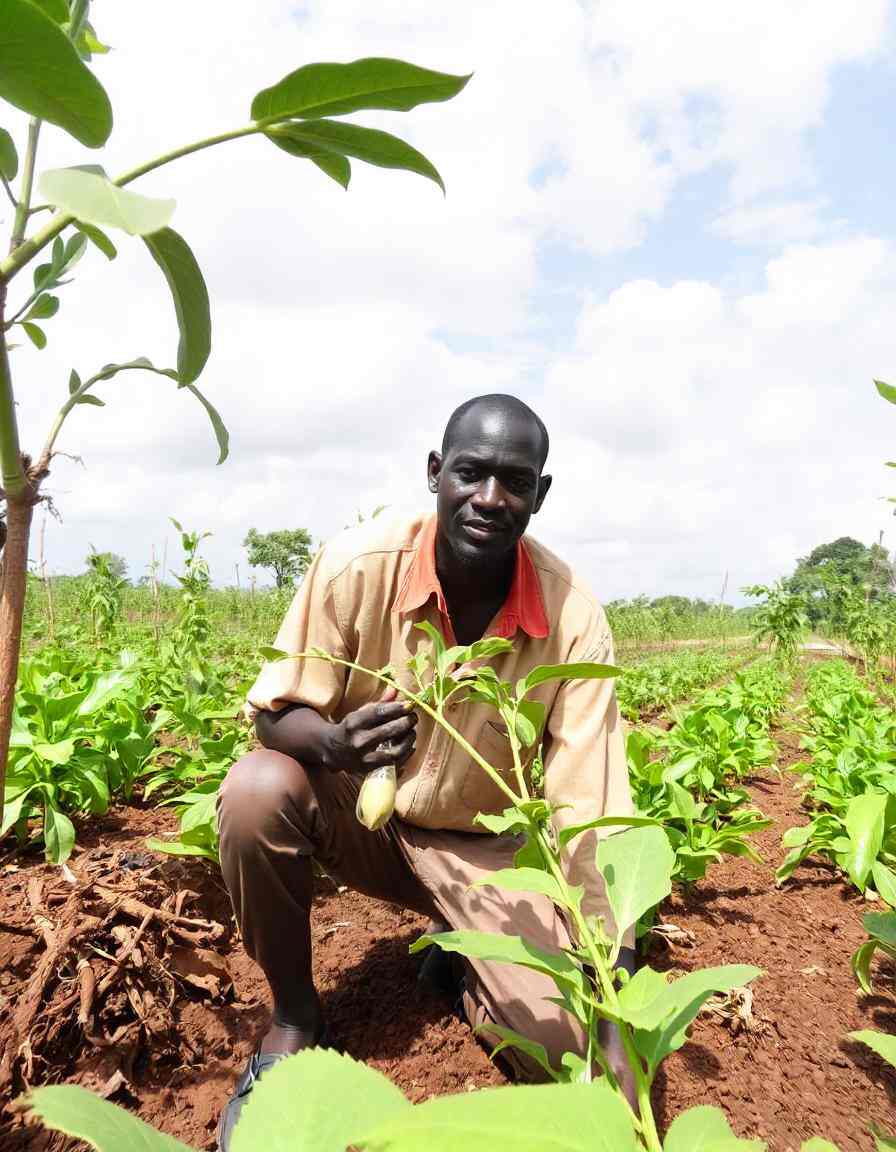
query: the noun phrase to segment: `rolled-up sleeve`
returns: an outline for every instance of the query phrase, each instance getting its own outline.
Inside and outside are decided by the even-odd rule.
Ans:
[[[624,725],[618,709],[613,678],[566,681],[558,693],[547,719],[544,764],[545,799],[556,808],[553,819],[555,830],[601,817],[633,814],[633,807],[627,767]],[[583,912],[589,916],[602,915],[612,930],[613,922],[602,879],[596,865],[597,838],[621,829],[612,827],[589,831],[575,838],[564,851],[563,862],[568,881],[584,886]],[[602,611],[593,630],[570,656],[570,661],[614,662],[613,641]]]
[[[322,659],[308,658],[297,660],[283,660],[265,663],[248,694],[246,713],[251,719],[258,710],[278,711],[290,703],[302,703],[310,706],[329,720],[343,699],[346,678],[345,669]],[[316,647],[342,659],[349,658],[337,610],[335,582],[328,577],[324,549],[313,561],[286,614],[274,642],[274,647],[291,655]]]

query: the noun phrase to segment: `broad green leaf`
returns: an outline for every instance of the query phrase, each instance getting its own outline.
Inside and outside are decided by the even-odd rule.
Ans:
[[[11,798],[7,791],[4,802],[2,822],[0,820],[0,839],[16,824],[23,814],[27,814],[31,806],[31,797],[35,788],[27,788]]]
[[[536,700],[524,700],[518,704],[515,719],[515,728],[517,736],[525,747],[532,747],[537,741],[544,727],[546,711],[544,704]]]
[[[875,888],[883,901],[892,907],[896,907],[896,873],[880,860],[875,860],[872,864],[871,873]]]
[[[75,227],[105,255],[110,261],[115,259],[117,255],[117,249],[111,240],[100,228],[82,221],[75,221]]]
[[[14,181],[18,170],[18,156],[14,141],[9,132],[4,129],[0,128],[0,175],[8,182]]]
[[[415,953],[423,950],[431,944],[437,944],[445,951],[458,953],[469,958],[509,964],[518,964],[543,973],[555,979],[559,983],[580,990],[584,987],[584,978],[578,965],[565,953],[546,952],[517,935],[472,931],[455,931],[424,936],[412,943],[409,952]]]
[[[690,973],[668,984],[653,1000],[639,1008],[633,1006],[623,1011],[623,1017],[636,1028],[635,1040],[638,1050],[648,1061],[650,1067],[654,1072],[665,1056],[681,1047],[685,1041],[687,1029],[708,997],[714,993],[726,993],[751,981],[761,974],[761,970],[751,965],[729,965]]]
[[[86,393],[77,399],[76,404],[80,405],[97,406],[105,406],[105,401],[89,393]]]
[[[21,321],[21,325],[24,330],[33,344],[40,350],[45,349],[47,342],[47,338],[40,326],[31,322]]]
[[[64,814],[53,806],[48,800],[45,806],[44,815],[44,827],[45,857],[48,862],[59,865],[65,862],[71,854],[75,839],[75,829],[70,819]]]
[[[663,1146],[664,1152],[729,1152],[739,1149],[761,1152],[767,1147],[763,1141],[741,1140],[733,1132],[724,1113],[720,1109],[710,1106],[698,1106],[680,1114],[669,1127]]]
[[[892,403],[896,404],[896,387],[879,380],[875,380],[874,382],[878,392],[882,397]]]
[[[896,1136],[890,1135],[884,1132],[872,1123],[871,1126],[871,1131],[875,1138],[875,1146],[876,1152],[896,1152]]]
[[[891,946],[896,947],[896,912],[888,912],[886,913],[866,913],[863,919],[863,925],[868,933],[877,937]]]
[[[314,120],[275,124],[265,134],[277,144],[294,155],[305,155],[311,158],[329,154],[352,157],[378,167],[406,170],[426,177],[433,181],[444,191],[444,184],[438,171],[424,155],[403,140],[388,133],[350,123],[328,120]]]
[[[191,250],[184,239],[172,229],[165,228],[149,236],[144,236],[144,241],[165,276],[173,297],[180,336],[178,352],[178,376],[182,385],[191,384],[199,377],[209,356],[211,345],[211,327],[209,297],[203,275]]]
[[[668,983],[668,978],[666,974],[652,969],[647,965],[643,965],[636,972],[619,990],[618,995],[619,1003],[624,1013],[637,1013],[653,1002],[666,987]]]
[[[75,745],[75,739],[65,739],[52,743],[34,743],[34,750],[37,755],[47,762],[60,767],[68,762],[74,753]]]
[[[289,654],[282,650],[269,646],[261,646],[258,651],[264,660],[270,662],[274,662],[290,658]]]
[[[289,74],[275,85],[258,93],[252,102],[251,116],[254,121],[274,121],[294,118],[313,119],[329,116],[339,116],[363,109],[379,109],[407,111],[424,102],[441,102],[456,96],[471,77],[452,75],[429,70],[396,59],[371,57],[347,63],[315,63],[304,66]]]
[[[613,678],[621,674],[620,668],[610,665],[588,662],[538,666],[534,669],[524,679],[526,693],[541,683],[553,680],[591,679]]]
[[[533,892],[546,896],[555,903],[564,907],[570,907],[569,902],[565,899],[558,883],[548,872],[529,867],[515,867],[494,871],[474,881],[471,886],[493,886],[513,891]],[[577,889],[580,899],[582,889]]]
[[[322,1152],[360,1144],[363,1136],[379,1125],[413,1110],[401,1091],[379,1072],[334,1051],[325,1049],[308,1049],[277,1063],[257,1082],[245,1103],[230,1144],[231,1152],[296,1152],[297,1146]]]
[[[0,97],[29,114],[57,125],[88,147],[100,147],[107,141],[112,128],[112,108],[104,88],[80,59],[75,48],[53,20],[28,0],[3,0],[0,10]]]
[[[896,1035],[882,1033],[872,1030],[866,1029],[847,1034],[849,1038],[862,1043],[869,1047],[878,1055],[896,1068]]]
[[[869,792],[853,797],[848,806],[845,818],[845,824],[850,843],[846,861],[846,870],[855,885],[863,890],[873,862],[876,858],[882,845],[885,826],[886,794]]]
[[[169,223],[175,208],[175,200],[151,198],[116,186],[101,170],[72,167],[48,170],[41,175],[39,183],[40,193],[54,206],[89,225],[114,227],[132,235],[144,236],[164,228]]]
[[[479,813],[473,820],[494,834],[501,835],[511,831],[517,831],[527,827],[526,823],[514,809],[505,809],[502,815]]]
[[[831,1142],[819,1137],[814,1137],[804,1142],[800,1145],[800,1152],[840,1152],[839,1147]]]
[[[655,818],[642,816],[606,816],[582,823],[568,826],[560,829],[557,834],[559,846],[563,847],[578,836],[589,830],[610,827],[622,828],[627,827],[661,827],[661,822]]]
[[[430,621],[424,620],[415,624],[415,627],[425,633],[433,644],[434,653],[437,661],[439,656],[444,652],[445,648],[444,640],[441,634]]]
[[[626,930],[671,893],[671,877],[675,857],[665,833],[661,827],[636,827],[600,841],[597,851],[597,865],[605,881],[608,899],[615,919],[617,943],[621,940]]]
[[[32,0],[32,2],[37,4],[46,14],[51,19],[58,24],[64,24],[68,22],[70,15],[67,0]]]
[[[33,1114],[41,1120],[46,1127],[90,1144],[98,1152],[192,1152],[187,1146],[167,1135],[152,1128],[127,1110],[95,1095],[82,1087],[71,1085],[56,1085],[33,1089],[27,1098],[27,1103]]]
[[[80,716],[88,716],[104,707],[112,700],[120,696],[133,682],[133,676],[128,670],[118,669],[98,676],[88,694],[80,704],[78,711]]]
[[[157,838],[149,837],[145,842],[148,849],[164,854],[182,856],[201,856],[218,863],[218,854],[213,850],[194,845],[185,844],[178,840],[170,841],[163,841]]]
[[[394,1116],[357,1142],[364,1152],[473,1152],[620,1152],[637,1152],[639,1145],[626,1107],[618,1095],[600,1081],[589,1084],[566,1084],[510,1086],[434,1098]]]

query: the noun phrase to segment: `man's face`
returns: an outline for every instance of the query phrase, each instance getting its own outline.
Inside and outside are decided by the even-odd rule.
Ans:
[[[541,440],[537,426],[520,415],[473,408],[463,418],[444,458],[437,451],[429,454],[429,482],[431,490],[438,492],[437,507],[439,535],[457,557],[469,563],[481,563],[502,557],[513,548],[526,529],[530,518],[540,507],[550,485],[550,477],[541,475]]]

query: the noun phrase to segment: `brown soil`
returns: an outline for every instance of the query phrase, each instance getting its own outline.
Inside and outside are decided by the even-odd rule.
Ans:
[[[0,1099],[33,1084],[64,1080],[103,1090],[153,1124],[197,1148],[213,1148],[216,1117],[267,1015],[264,983],[236,940],[218,870],[206,862],[144,856],[144,836],[171,830],[174,818],[167,810],[131,807],[85,825],[72,864],[80,883],[74,886],[36,857],[22,857],[0,869],[0,1049],[12,1061],[13,1083],[0,1088]],[[694,946],[654,944],[653,965],[682,971],[714,964],[751,962],[766,972],[754,985],[753,1027],[733,1026],[716,1016],[701,1017],[687,1046],[668,1060],[656,1086],[656,1107],[663,1123],[688,1106],[708,1102],[722,1106],[739,1135],[764,1137],[772,1152],[797,1152],[802,1141],[815,1133],[837,1142],[843,1152],[871,1152],[868,1121],[896,1129],[896,1075],[874,1055],[844,1038],[861,1027],[896,1029],[894,971],[877,971],[874,998],[858,995],[848,958],[864,937],[860,919],[867,905],[824,866],[806,866],[782,890],[775,889],[771,870],[781,857],[780,832],[805,819],[788,773],[782,782],[769,772],[751,783],[756,802],[778,823],[758,838],[768,867],[726,857],[694,891],[673,895],[663,918],[694,935]],[[413,1100],[500,1083],[504,1079],[444,1001],[420,992],[407,947],[424,926],[418,917],[322,883],[314,914],[317,978],[335,1038],[346,1051],[389,1075]],[[53,1014],[76,991],[74,959],[88,956],[99,980],[113,967],[88,944],[113,955],[143,922],[119,903],[127,890],[148,906],[176,911],[180,892],[183,916],[203,924],[173,927],[201,934],[201,954],[166,924],[152,917],[141,941],[141,967],[128,962],[106,996],[96,996],[91,1028],[77,1024],[78,1003]],[[40,916],[58,940],[65,925],[79,924],[90,914],[101,920],[48,969],[41,994],[35,995],[35,974],[47,952]],[[0,1150],[62,1149],[64,1142],[5,1113],[0,1120]],[[779,731],[783,765],[797,758],[793,734]],[[18,1052],[24,1036],[14,1032],[16,1019],[31,1031],[31,1063]],[[189,965],[190,950],[206,963]],[[96,1047],[119,1030],[112,1046]],[[35,1004],[33,1018],[21,1006]]]

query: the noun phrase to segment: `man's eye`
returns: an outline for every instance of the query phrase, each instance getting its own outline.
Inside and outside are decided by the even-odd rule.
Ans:
[[[475,469],[467,468],[461,468],[456,470],[456,473],[459,479],[464,482],[473,482],[478,478],[478,474]]]

